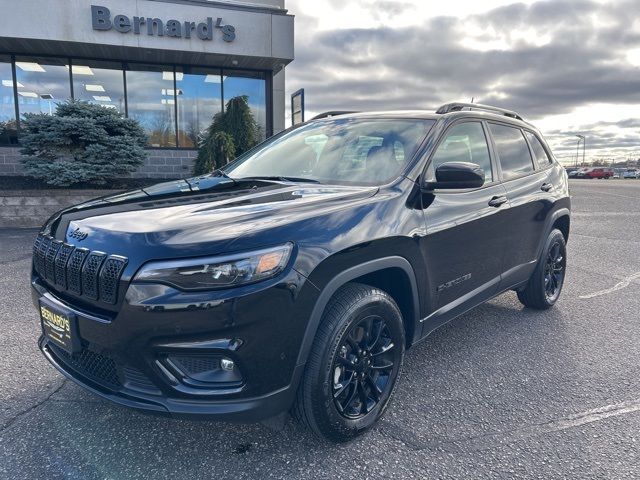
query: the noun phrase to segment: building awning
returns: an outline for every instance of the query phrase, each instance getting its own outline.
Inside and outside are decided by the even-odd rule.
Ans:
[[[201,2],[185,0],[166,1],[146,0],[95,0],[96,6],[76,0],[53,2],[46,0],[13,3],[10,14],[0,16],[0,51],[7,53],[45,55],[126,61],[241,68],[278,71],[294,59],[293,17],[281,9],[262,8],[240,3]]]

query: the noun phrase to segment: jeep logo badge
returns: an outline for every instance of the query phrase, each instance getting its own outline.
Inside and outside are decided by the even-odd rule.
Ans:
[[[68,234],[68,238],[72,238],[81,241],[88,237],[88,233],[80,230],[80,228],[77,228]]]

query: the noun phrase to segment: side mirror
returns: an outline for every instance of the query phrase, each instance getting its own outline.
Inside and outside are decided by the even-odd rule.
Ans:
[[[446,162],[437,167],[435,172],[436,182],[427,182],[425,185],[426,190],[443,189],[458,189],[479,188],[484,184],[485,180],[484,170],[477,164],[466,162]]]

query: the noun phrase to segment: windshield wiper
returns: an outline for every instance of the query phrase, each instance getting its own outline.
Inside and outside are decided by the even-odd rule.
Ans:
[[[225,172],[221,169],[217,169],[212,172],[212,175],[216,176],[220,176],[226,178],[230,180],[234,183],[237,183],[236,179],[235,179],[230,176]]]
[[[237,180],[254,180],[277,181],[281,181],[297,183],[313,183],[320,184],[321,182],[317,180],[309,178],[303,177],[281,176],[252,176],[250,177],[242,177]]]

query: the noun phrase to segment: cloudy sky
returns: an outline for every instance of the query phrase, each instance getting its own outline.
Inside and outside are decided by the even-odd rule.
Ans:
[[[571,163],[575,157],[577,133],[587,135],[587,158],[640,158],[640,0],[553,0],[516,2],[507,0],[453,0],[439,1],[413,0],[286,0],[286,6],[296,17],[296,59],[287,69],[287,95],[299,88],[305,88],[307,117],[326,110],[379,110],[417,108],[432,110],[448,101],[474,101],[502,106],[517,111],[543,131],[561,162]]]

